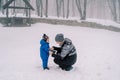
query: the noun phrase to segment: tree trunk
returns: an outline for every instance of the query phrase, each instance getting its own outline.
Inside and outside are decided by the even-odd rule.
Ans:
[[[119,23],[120,21],[120,0],[118,0],[119,8]]]
[[[26,18],[27,17],[29,17],[29,10],[28,9],[25,9]],[[25,7],[27,8],[27,5],[25,3]],[[28,0],[29,2],[31,1],[29,0]]]
[[[43,17],[43,4],[42,0],[36,0],[36,5],[37,11],[37,15]]]
[[[57,9],[56,7],[57,14],[57,18],[58,17],[60,16],[59,11],[59,4],[58,0],[56,0],[56,5]]]
[[[2,0],[0,0],[0,12],[2,9]]]
[[[82,18],[82,10],[80,0],[76,0],[76,5],[78,9],[80,16],[81,20]]]
[[[36,0],[36,3],[37,15],[40,16],[40,7],[39,0]]]
[[[116,4],[116,0],[112,0],[113,6],[113,8],[114,12],[113,10],[114,14],[114,21],[118,22],[117,21],[117,9]]]
[[[74,18],[75,14],[75,9],[74,0],[72,0],[72,15]]]
[[[40,5],[41,13],[41,17],[43,17],[43,4],[42,0],[40,0]]]
[[[84,7],[83,11],[82,20],[85,20],[86,18],[86,14],[87,4],[87,0],[84,0]]]
[[[87,0],[84,0],[83,6],[81,6],[82,2],[81,4],[80,0],[76,0],[76,4],[80,15],[81,20],[85,20],[86,18],[86,14],[87,4]]]
[[[62,0],[63,2],[63,19],[65,16],[65,9],[64,6],[65,8],[64,4],[64,0]]]
[[[117,21],[117,11],[116,2],[117,4],[116,0],[107,0],[111,13],[114,21]]]
[[[13,12],[12,14],[15,15],[15,9],[14,7]],[[15,2],[14,0],[13,6],[15,7]]]
[[[59,16],[63,15],[63,19],[65,16],[65,11],[64,4],[64,0],[59,0],[58,2],[58,6]]]
[[[26,16],[28,16],[28,10],[26,8],[25,11]],[[27,7],[27,5],[24,6]]]
[[[7,17],[6,23],[7,21],[7,27],[9,23],[9,12],[7,7],[6,12],[6,19]],[[5,1],[7,2],[8,0]]]
[[[2,14],[5,14],[5,12],[4,9],[2,8]],[[4,0],[2,0],[2,4],[4,4]],[[3,5],[2,6],[3,6]]]
[[[46,7],[45,16],[48,17],[48,0],[46,0]]]
[[[70,17],[69,16],[69,6],[70,2],[71,1],[67,0],[67,14],[66,18]]]
[[[61,16],[62,6],[62,0],[59,0],[59,12]]]

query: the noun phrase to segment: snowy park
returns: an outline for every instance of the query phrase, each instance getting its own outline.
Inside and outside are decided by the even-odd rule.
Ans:
[[[0,0],[0,80],[57,80],[112,80],[120,80],[120,23],[120,0]],[[49,39],[49,44],[50,48],[47,50],[49,51],[52,46],[58,46],[56,39],[56,34],[64,34],[64,39],[60,42],[65,42],[65,38],[69,38],[72,42],[68,44],[70,45],[73,43],[73,47],[75,46],[74,52],[77,54],[77,60],[74,65],[70,65],[71,69],[68,71],[64,68],[63,70],[60,65],[56,65],[53,57],[49,54],[48,64],[49,70],[43,68],[42,64],[40,48],[41,46],[40,42],[42,38],[43,34],[47,34]]]
[[[62,80],[74,80],[72,79],[79,80],[119,80],[120,78],[120,67],[119,69],[120,63],[119,64],[120,58],[120,33],[106,30],[96,29],[89,28],[76,26],[77,27],[71,26],[59,25],[55,25],[38,23],[34,24],[30,27],[3,27],[3,25],[0,25],[0,80],[57,80],[55,79]],[[64,35],[72,40],[74,45],[76,46],[78,58],[77,56],[77,63],[73,66],[74,68],[70,71],[69,72],[59,69],[57,65],[53,62],[53,59],[50,55],[49,60],[49,64],[50,70],[43,70],[41,65],[41,61],[40,57],[39,50],[40,45],[39,42],[43,33],[47,33],[50,38],[50,46],[57,45],[54,38],[57,33],[63,33]]]

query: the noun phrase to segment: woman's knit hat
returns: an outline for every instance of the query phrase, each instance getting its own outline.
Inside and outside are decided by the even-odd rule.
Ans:
[[[57,34],[55,38],[55,41],[58,42],[63,42],[64,40],[64,35],[62,34]]]

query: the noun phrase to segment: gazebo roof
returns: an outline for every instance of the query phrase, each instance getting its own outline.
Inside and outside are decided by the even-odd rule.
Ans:
[[[34,10],[34,9],[30,3],[29,4],[28,0],[23,0],[23,1],[27,6],[27,8],[26,7],[22,7],[12,6],[8,6],[14,1],[16,0],[10,0],[5,4],[3,5],[3,9],[10,8],[21,9],[29,9]]]

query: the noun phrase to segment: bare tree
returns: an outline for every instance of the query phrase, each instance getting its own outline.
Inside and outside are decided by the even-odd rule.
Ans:
[[[37,15],[43,17],[43,4],[42,0],[36,0],[36,5],[37,11]]]
[[[117,22],[117,16],[118,18],[117,11],[117,0],[107,0],[109,6],[113,19],[113,20]]]
[[[24,11],[26,15],[27,17],[29,12],[29,11],[30,10],[26,9]],[[25,3],[25,8],[27,8],[27,5]],[[29,2],[31,1],[29,0],[28,0]]]
[[[15,8],[14,8],[12,14],[15,15],[16,13]],[[13,5],[15,7],[16,4],[14,0]]]
[[[63,11],[63,17],[65,17],[65,12],[64,5],[65,7],[64,0],[56,0],[56,5],[57,17],[61,17],[60,16]]]
[[[78,9],[80,16],[81,18],[82,16],[82,11],[81,4],[80,0],[76,0],[76,5]]]
[[[119,23],[120,21],[120,0],[118,0],[119,12]]]
[[[2,0],[0,0],[0,12],[2,9]]]
[[[65,10],[64,6],[65,6],[64,0],[62,0],[63,8],[63,19],[65,16]]]
[[[66,18],[70,17],[69,16],[69,10],[70,0],[67,0],[67,14]]]
[[[8,9],[7,7],[6,12],[7,18],[9,16],[7,14],[9,14]],[[6,1],[5,3],[9,1],[7,0]]]
[[[46,0],[46,7],[45,12],[45,16],[48,17],[48,0]]]
[[[84,0],[84,6],[82,19],[85,20],[86,18],[86,14],[87,4],[87,0]]]
[[[75,6],[74,1],[76,0],[72,0],[72,16],[75,16]]]
[[[60,0],[59,8],[60,12],[59,10],[60,14],[63,14],[63,19],[65,16],[65,7],[64,9],[65,5],[64,0]]]
[[[4,0],[0,0],[0,12],[4,13],[2,6],[3,6],[4,2]]]
[[[40,16],[40,4],[39,0],[36,0],[36,3],[37,15]]]
[[[43,4],[42,0],[40,0],[40,5],[41,17],[43,16]]]
[[[2,9],[3,4],[7,1],[3,0],[0,0],[0,10],[2,13],[3,15],[5,12],[3,8]]]
[[[78,9],[80,16],[81,20],[85,20],[86,18],[86,14],[87,4],[87,0],[83,0],[83,5],[82,7],[82,2],[80,0],[76,0],[76,5]]]
[[[57,17],[59,17],[59,4],[58,0],[56,0],[56,7]]]

